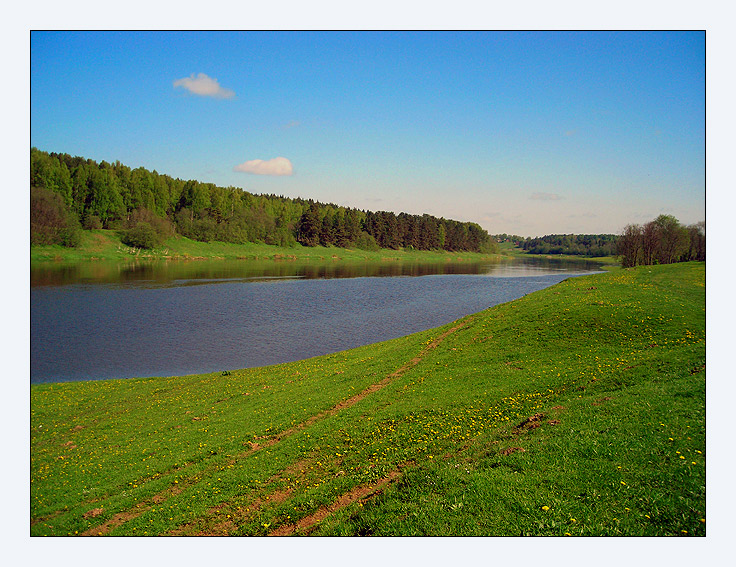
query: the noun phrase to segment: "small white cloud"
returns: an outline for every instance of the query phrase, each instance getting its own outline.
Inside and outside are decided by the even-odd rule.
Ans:
[[[531,200],[554,201],[561,200],[564,198],[557,194],[541,192],[534,192],[530,197]]]
[[[235,92],[229,89],[221,87],[216,79],[210,77],[203,73],[198,73],[197,75],[193,74],[189,77],[187,77],[177,80],[173,83],[174,88],[180,87],[185,89],[194,94],[201,96],[208,96],[216,98],[231,98],[235,96]]]
[[[293,175],[293,167],[291,163],[287,158],[281,157],[277,157],[266,161],[260,159],[250,160],[235,166],[233,170],[238,172],[242,172],[261,175],[286,176]]]

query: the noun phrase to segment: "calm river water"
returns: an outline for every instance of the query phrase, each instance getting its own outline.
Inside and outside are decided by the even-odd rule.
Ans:
[[[600,270],[599,264],[526,259],[501,263],[409,264],[405,263],[304,265],[270,262],[259,265],[242,261],[172,262],[128,265],[92,263],[44,267],[31,273],[31,383],[193,374],[267,365],[321,355],[397,337],[445,324],[461,317],[522,296],[573,276]]]

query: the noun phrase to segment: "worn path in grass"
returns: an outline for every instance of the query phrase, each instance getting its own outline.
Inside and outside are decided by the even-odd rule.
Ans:
[[[238,459],[244,459],[263,449],[271,447],[296,433],[309,427],[318,421],[334,415],[341,411],[354,405],[368,396],[384,388],[407,371],[421,362],[429,352],[436,348],[449,336],[472,321],[472,317],[468,317],[442,333],[425,346],[420,353],[393,372],[378,382],[372,384],[359,393],[347,399],[340,402],[328,410],[312,416],[304,421],[271,437],[258,442],[250,442],[250,449],[237,455],[235,459],[230,461],[231,466]],[[92,527],[79,535],[87,536],[104,535],[126,522],[138,517],[154,505],[161,505],[169,498],[182,492],[186,485],[177,483],[170,486],[144,501],[137,503],[135,507],[118,513],[99,526]],[[335,507],[342,507],[355,500],[355,496],[346,495],[341,499],[342,503]],[[366,494],[375,492],[377,487],[373,486],[365,493],[365,487],[355,490],[353,494]],[[378,482],[379,487],[394,479],[398,474],[392,474],[385,481]],[[95,511],[102,510],[101,505],[92,512],[87,514],[88,518],[97,517]],[[323,518],[328,514],[322,510],[318,515]],[[177,529],[174,533],[178,535],[186,529]],[[188,482],[186,488],[193,486],[195,482]],[[179,468],[176,473],[181,473],[183,469]],[[214,531],[216,535],[222,529]]]

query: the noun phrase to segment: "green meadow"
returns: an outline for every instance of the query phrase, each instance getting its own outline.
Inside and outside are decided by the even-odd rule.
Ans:
[[[428,331],[336,354],[270,367],[179,377],[60,383],[31,386],[31,535],[152,536],[156,535],[477,536],[705,536],[705,263],[686,263],[625,269],[569,279],[557,285]]]
[[[390,249],[368,250],[318,246],[309,247],[299,244],[289,247],[284,247],[260,243],[239,244],[220,242],[200,242],[178,235],[170,237],[159,247],[148,249],[131,247],[122,243],[116,230],[82,230],[80,246],[70,248],[59,245],[32,245],[30,258],[33,265],[52,261],[107,260],[168,259],[191,260],[216,259],[279,260],[302,260],[306,261],[343,260],[377,261],[388,260],[411,260],[418,259],[424,261],[473,259],[477,260],[498,255],[467,252],[423,251],[406,249],[394,250]]]

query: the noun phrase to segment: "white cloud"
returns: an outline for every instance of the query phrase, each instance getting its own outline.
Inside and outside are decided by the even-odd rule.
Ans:
[[[193,74],[189,77],[176,80],[173,84],[174,88],[181,87],[196,95],[203,96],[208,96],[216,98],[231,98],[235,96],[235,92],[229,89],[221,87],[216,79],[210,77],[203,73],[198,73],[197,75]]]
[[[534,192],[530,197],[531,200],[554,201],[561,200],[563,199],[560,195],[556,194],[541,192]]]
[[[291,163],[287,158],[281,157],[277,157],[266,161],[260,159],[250,160],[235,166],[233,170],[238,172],[242,172],[261,175],[286,176],[293,175],[293,167]]]

